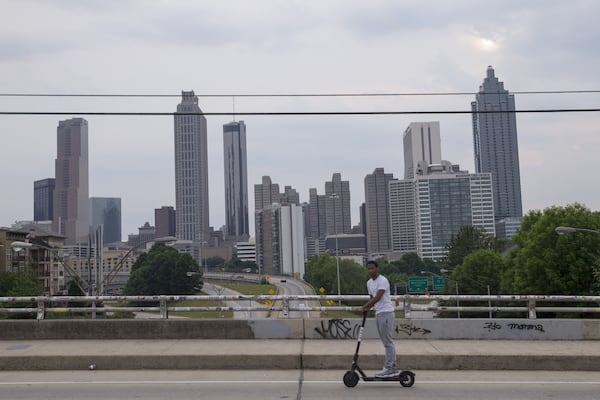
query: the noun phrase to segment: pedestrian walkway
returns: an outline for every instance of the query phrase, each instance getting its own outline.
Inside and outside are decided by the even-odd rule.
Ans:
[[[161,339],[150,340],[0,340],[0,370],[73,370],[86,369],[93,365],[97,369],[112,370],[162,369],[348,369],[357,343],[351,340],[289,340],[255,339],[241,340]],[[600,370],[600,341],[529,341],[495,340],[400,340],[396,342],[399,367],[417,370],[453,369],[476,370]],[[379,340],[362,340],[359,361],[364,370],[379,370],[383,362],[383,348]]]

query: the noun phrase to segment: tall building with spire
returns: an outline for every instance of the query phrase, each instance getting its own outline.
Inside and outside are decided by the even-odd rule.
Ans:
[[[194,258],[198,263],[202,259],[201,250],[209,241],[210,236],[209,225],[208,159],[207,154],[207,128],[206,119],[198,105],[198,100],[193,91],[182,91],[181,103],[177,105],[177,112],[174,117],[175,170],[176,208],[176,237],[180,240],[192,241]]]
[[[472,112],[475,164],[476,173],[491,173],[492,179],[495,214],[495,219],[497,223],[502,220],[513,219],[522,217],[522,207],[519,160],[514,94],[512,95],[504,88],[504,84],[495,77],[493,66],[488,66],[485,77],[474,102],[471,103]]]
[[[249,235],[248,195],[247,172],[246,129],[244,121],[226,123],[223,128],[224,168],[225,198],[226,230],[225,234],[227,240],[248,241]]]
[[[87,242],[89,231],[89,174],[88,151],[88,122],[82,118],[75,118],[67,120],[60,121],[57,130],[57,157],[55,161],[55,185],[53,207],[53,230],[59,234],[66,237],[65,244],[69,245]]]

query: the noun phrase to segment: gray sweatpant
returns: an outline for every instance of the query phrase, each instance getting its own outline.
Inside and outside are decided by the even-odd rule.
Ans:
[[[385,360],[384,369],[396,369],[396,353],[392,335],[394,323],[394,312],[383,312],[376,315],[377,330],[385,349]]]

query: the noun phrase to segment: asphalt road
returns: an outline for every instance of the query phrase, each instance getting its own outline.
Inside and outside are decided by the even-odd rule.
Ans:
[[[211,283],[205,282],[202,290],[209,295],[238,295],[241,294],[228,288]],[[247,320],[267,318],[268,312],[262,311],[233,311],[233,319],[243,319]],[[245,300],[239,300],[235,301],[226,301],[225,304],[230,307],[245,307],[254,306],[256,307],[264,305],[258,303]]]
[[[514,400],[519,399],[586,400],[597,399],[600,392],[600,372],[498,371],[418,371],[415,386],[406,389],[395,383],[373,383],[361,382],[354,388],[346,388],[342,382],[343,371],[317,371],[313,370],[277,371],[266,370],[236,371],[195,370],[171,371],[148,370],[144,371],[24,371],[0,372],[0,395],[1,399],[22,400],[60,399],[65,400],[86,399],[95,400],[131,399],[139,398],[149,400],[168,399],[175,400],[198,399],[293,399],[364,400],[400,398],[408,400],[450,400],[459,399]]]
[[[272,276],[269,281],[273,285],[277,286],[280,294],[291,295],[296,295],[315,294],[313,293],[308,293],[308,287],[297,280],[284,276]],[[289,311],[289,318],[309,318],[311,313],[310,311]],[[299,308],[308,307],[309,305],[306,300],[301,301],[297,300],[290,300],[289,308]],[[315,317],[319,317],[319,312],[312,312]],[[319,306],[318,302],[314,301],[313,302],[312,306]],[[279,317],[286,318],[282,311]]]

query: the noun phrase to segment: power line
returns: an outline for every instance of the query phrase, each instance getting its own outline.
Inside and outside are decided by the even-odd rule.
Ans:
[[[279,94],[275,93],[225,94],[194,94],[198,97],[208,98],[211,97],[224,97],[228,98],[235,97],[341,97],[374,97],[429,96],[471,96],[481,94],[478,92],[406,92],[386,93],[377,92],[373,93],[283,93]],[[181,94],[142,94],[110,93],[105,94],[93,93],[0,93],[0,97],[75,97],[140,98],[176,98],[181,97]],[[529,95],[536,94],[589,94],[600,93],[600,90],[548,90],[544,91],[511,91],[507,94]],[[486,92],[485,95],[492,94],[506,94],[505,92]]]
[[[234,115],[241,116],[317,116],[340,115],[415,115],[470,114],[508,114],[513,113],[517,114],[532,113],[577,113],[600,112],[600,108],[577,108],[573,109],[534,109],[512,110],[484,111],[462,110],[435,110],[395,111],[332,111],[318,112],[314,111],[300,112],[242,112],[236,111]],[[38,111],[0,111],[0,115],[22,115],[41,116],[45,115],[98,116],[180,116],[190,115],[213,116],[230,116],[232,112],[98,112]]]

